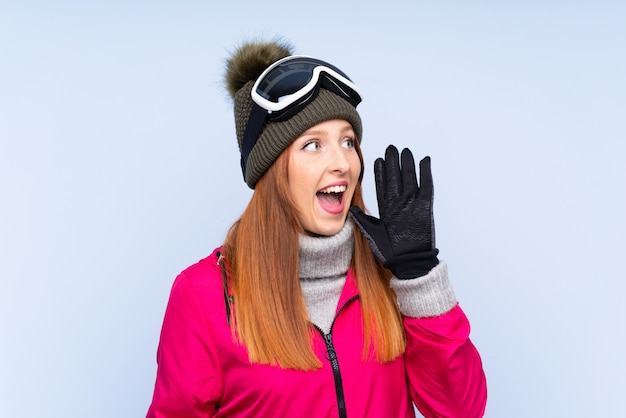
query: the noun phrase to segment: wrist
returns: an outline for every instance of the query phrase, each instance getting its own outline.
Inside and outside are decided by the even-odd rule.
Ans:
[[[410,253],[392,256],[385,261],[384,266],[392,272],[397,279],[406,280],[421,277],[429,273],[434,267],[438,265],[439,261],[437,257],[439,251],[436,248],[430,251]]]

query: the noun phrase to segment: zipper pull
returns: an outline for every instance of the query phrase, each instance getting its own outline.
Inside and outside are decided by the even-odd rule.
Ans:
[[[326,351],[326,359],[332,362],[337,360],[336,352],[332,341],[332,334],[330,333],[328,334],[324,334],[324,338],[326,345],[327,350]]]

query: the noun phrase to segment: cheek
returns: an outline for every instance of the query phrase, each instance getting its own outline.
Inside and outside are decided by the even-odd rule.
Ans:
[[[356,187],[362,172],[362,167],[361,162],[357,154],[351,163],[350,168],[350,173],[352,188],[350,197],[350,201],[353,198]]]
[[[353,181],[356,181],[360,176],[362,171],[362,167],[361,162],[358,156],[359,155],[355,155],[353,160],[350,166],[351,166],[351,174]]]
[[[295,201],[300,202],[304,199],[311,196],[311,194],[315,195],[315,188],[316,184],[311,180],[312,177],[307,169],[300,168],[289,172],[289,189],[292,197]]]

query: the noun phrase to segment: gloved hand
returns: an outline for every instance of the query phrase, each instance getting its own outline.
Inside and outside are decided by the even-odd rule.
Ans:
[[[390,145],[385,152],[385,159],[379,158],[374,163],[375,180],[380,219],[367,215],[357,205],[350,208],[351,215],[368,240],[374,253],[391,272],[399,279],[410,279],[425,275],[438,263],[434,229],[433,206],[434,191],[430,166],[430,156],[420,161],[420,187],[417,181],[414,160],[410,149],[402,150],[400,167],[398,151],[395,146]]]

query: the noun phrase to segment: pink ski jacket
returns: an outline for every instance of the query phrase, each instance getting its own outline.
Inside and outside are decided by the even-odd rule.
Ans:
[[[389,363],[362,360],[363,335],[360,303],[353,273],[348,274],[331,331],[328,335],[316,335],[313,348],[324,365],[321,369],[306,372],[250,363],[245,347],[234,342],[227,318],[222,276],[216,252],[183,271],[174,282],[164,318],[157,355],[157,375],[152,402],[147,413],[147,418],[270,417],[414,417],[413,402],[425,417],[447,417],[470,418],[483,416],[486,402],[486,383],[479,354],[469,339],[469,322],[458,305],[446,314],[432,318],[404,318],[407,341],[407,348],[404,355]]]

